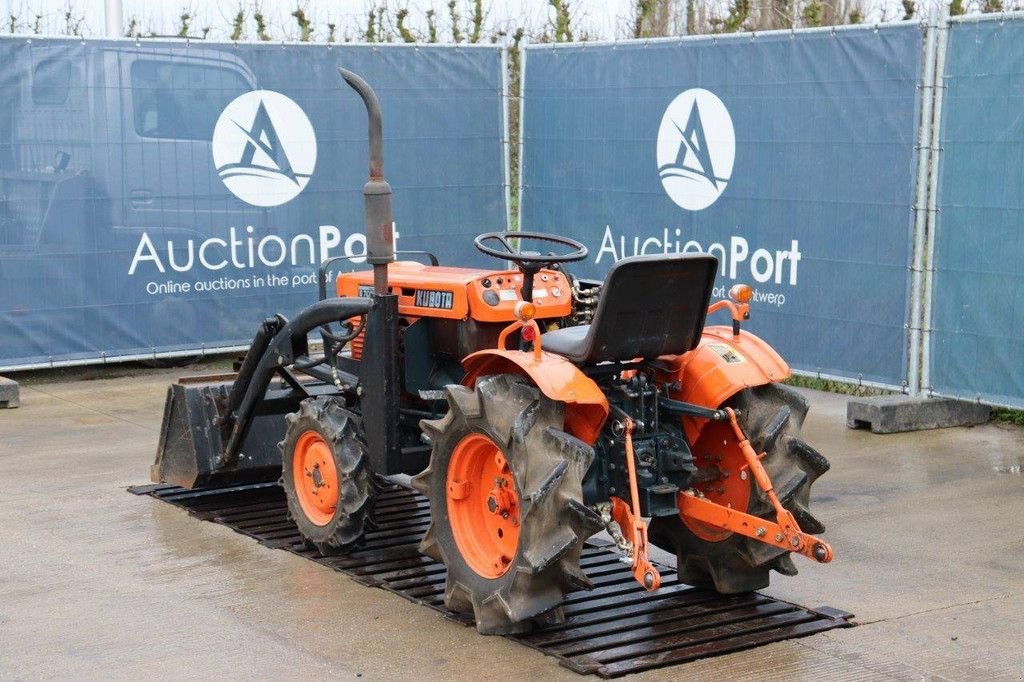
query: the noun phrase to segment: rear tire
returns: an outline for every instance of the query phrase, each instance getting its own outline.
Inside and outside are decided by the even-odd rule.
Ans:
[[[278,446],[282,454],[282,477],[280,482],[286,493],[289,517],[294,521],[304,539],[325,556],[343,554],[357,547],[369,527],[378,490],[370,466],[360,417],[347,409],[336,397],[322,396],[302,401],[299,411],[288,415],[285,439]]]
[[[801,427],[808,409],[807,400],[790,388],[779,384],[771,384],[741,391],[730,403],[740,413],[739,422],[756,452],[768,455],[762,460],[783,506],[793,513],[802,530],[813,535],[823,532],[825,527],[809,512],[810,489],[815,480],[829,469],[829,463],[822,455],[800,438]],[[724,534],[720,537],[708,532],[695,533],[679,516],[654,518],[650,528],[651,543],[676,554],[679,579],[686,584],[714,589],[720,593],[737,593],[757,590],[768,586],[772,569],[787,575],[796,575],[797,569],[787,551],[737,534]],[[750,476],[748,483],[750,487],[748,513],[774,521],[774,508]],[[725,480],[724,485],[736,484],[735,471],[733,477]],[[704,455],[695,450],[695,456]]]
[[[535,622],[562,622],[561,606],[565,593],[592,586],[578,565],[584,541],[603,527],[599,515],[582,504],[582,480],[595,455],[591,446],[563,432],[564,405],[546,398],[522,376],[502,375],[479,378],[474,389],[450,385],[446,390],[450,410],[443,419],[419,423],[432,440],[433,448],[429,467],[413,479],[413,486],[430,499],[431,522],[419,550],[447,566],[445,604],[450,610],[474,615],[478,631],[484,634],[505,634],[528,631]]]

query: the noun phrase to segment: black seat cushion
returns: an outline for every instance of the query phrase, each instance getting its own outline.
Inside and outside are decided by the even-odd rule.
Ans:
[[[541,338],[544,350],[561,355],[577,364],[592,364],[608,361],[625,361],[635,358],[652,359],[661,355],[684,353],[696,347],[704,324],[718,263],[715,257],[705,254],[675,254],[631,257],[619,261],[608,271],[592,324],[569,327],[545,333]]]
[[[541,338],[544,350],[563,356],[575,362],[579,361],[576,357],[585,357],[584,341],[591,324],[567,327],[544,333]]]

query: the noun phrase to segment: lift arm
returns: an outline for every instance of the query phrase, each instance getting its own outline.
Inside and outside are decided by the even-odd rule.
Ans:
[[[832,547],[816,537],[802,532],[793,514],[784,508],[775,491],[770,478],[761,461],[764,455],[757,455],[739,424],[734,410],[726,407],[725,412],[739,442],[739,446],[756,483],[768,498],[775,512],[776,518],[774,522],[712,502],[692,489],[679,493],[678,504],[681,515],[689,519],[746,536],[791,552],[796,552],[821,563],[828,563],[833,559]]]
[[[632,441],[634,422],[629,416],[623,414],[625,447],[626,451],[625,455],[630,491],[631,504],[615,496],[611,496],[611,516],[618,524],[632,547],[632,573],[636,581],[649,591],[655,591],[660,587],[661,581],[660,573],[650,561],[648,555],[648,525],[641,515],[636,471],[635,454]]]

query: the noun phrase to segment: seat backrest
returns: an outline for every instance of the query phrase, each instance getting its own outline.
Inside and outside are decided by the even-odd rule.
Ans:
[[[718,259],[708,254],[661,254],[626,258],[613,265],[606,278],[588,336],[592,336],[587,362],[620,361],[639,357],[650,359],[666,354],[680,354],[695,348],[700,339],[718,266]]]

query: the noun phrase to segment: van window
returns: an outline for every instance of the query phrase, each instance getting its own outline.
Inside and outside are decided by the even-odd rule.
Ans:
[[[33,103],[37,105],[59,105],[65,103],[69,93],[72,74],[72,65],[70,60],[65,58],[49,58],[39,62],[34,69],[32,84],[32,95]]]
[[[136,61],[131,68],[131,82],[135,129],[139,137],[210,140],[217,120],[224,107],[239,95],[252,89],[252,85],[234,70],[191,63],[180,63],[165,61]]]

